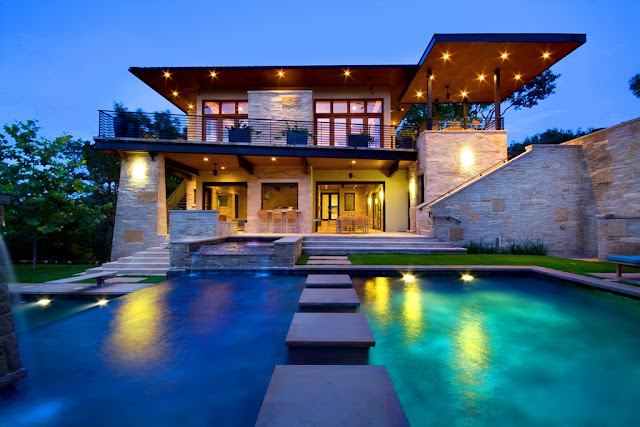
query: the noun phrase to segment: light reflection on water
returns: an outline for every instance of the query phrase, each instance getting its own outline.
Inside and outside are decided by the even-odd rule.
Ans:
[[[401,322],[404,327],[405,342],[409,343],[414,342],[420,339],[425,329],[425,313],[423,313],[422,300],[422,292],[418,284],[414,282],[405,284],[403,292],[404,294],[404,299]]]
[[[118,363],[120,368],[128,368],[134,371],[137,366],[153,366],[164,362],[167,357],[167,341],[165,334],[166,325],[171,319],[171,314],[168,309],[167,299],[170,288],[166,286],[156,286],[145,292],[131,293],[116,309],[116,313],[110,323],[110,334],[105,341],[105,351],[110,353],[110,361]]]

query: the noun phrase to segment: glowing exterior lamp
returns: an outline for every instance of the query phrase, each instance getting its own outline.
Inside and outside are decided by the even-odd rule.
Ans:
[[[132,172],[132,176],[134,180],[141,180],[145,179],[146,175],[146,165],[143,159],[138,159],[134,162]]]
[[[415,197],[416,188],[416,184],[414,180],[411,180],[409,186],[409,188],[410,194],[412,198]]]
[[[461,153],[461,165],[466,168],[471,167],[474,163],[474,159],[473,152],[469,149],[464,149]]]
[[[461,279],[464,281],[470,281],[474,279],[474,277],[468,274],[463,274],[465,275],[462,275]]]

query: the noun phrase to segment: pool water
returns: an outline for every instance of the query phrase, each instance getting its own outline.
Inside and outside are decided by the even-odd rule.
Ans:
[[[16,384],[16,388],[0,394],[0,426],[103,426],[124,425],[173,426],[231,426],[254,425],[275,364],[287,364],[287,352],[284,341],[304,285],[304,277],[218,275],[207,277],[185,277],[159,284],[111,301],[107,305],[95,307],[18,334],[22,365],[28,369],[28,376]]]
[[[408,282],[393,277],[354,278],[354,285],[377,342],[368,363],[386,365],[411,425],[631,425],[639,419],[640,375],[640,302],[590,290],[529,277],[494,277],[462,282],[458,276],[440,276]],[[284,340],[304,285],[305,276],[241,275],[185,276],[150,287],[18,334],[22,362],[30,373],[12,389],[0,393],[0,425],[23,426],[149,425],[158,426],[253,426],[275,365],[289,362]]]
[[[413,282],[387,277],[354,279],[354,286],[361,299],[360,311],[366,315],[377,343],[370,353],[370,364],[386,365],[411,425],[638,425],[640,389],[640,302],[600,292],[526,276],[479,278],[464,283],[459,277],[422,277]]]
[[[15,330],[17,334],[43,325],[66,316],[97,306],[99,301],[105,298],[101,296],[85,298],[58,296],[50,296],[44,297],[28,295],[20,295],[12,294],[11,299],[11,310],[13,315]],[[44,300],[50,301],[44,304],[38,302]]]

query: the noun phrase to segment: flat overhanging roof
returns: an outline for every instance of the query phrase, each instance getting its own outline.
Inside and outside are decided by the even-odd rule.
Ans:
[[[432,101],[460,103],[465,92],[469,102],[494,102],[493,74],[495,69],[500,69],[501,79],[500,97],[504,99],[587,41],[585,34],[435,34],[417,65],[328,65],[306,66],[168,67],[131,67],[129,71],[140,79],[185,113],[191,112],[196,105],[198,92],[211,91],[238,91],[279,89],[340,88],[351,87],[366,88],[375,94],[376,88],[387,87],[391,93],[391,117],[393,122],[399,122],[413,103],[426,103],[427,73],[430,69],[434,77],[432,84]]]
[[[500,97],[504,99],[587,41],[585,34],[435,34],[417,65],[418,69],[401,96],[400,104],[406,107],[413,103],[426,103],[427,73],[430,69],[434,77],[432,83],[432,99],[443,103],[450,102],[461,103],[465,92],[469,102],[494,102],[493,74],[496,69],[500,69],[501,81]]]

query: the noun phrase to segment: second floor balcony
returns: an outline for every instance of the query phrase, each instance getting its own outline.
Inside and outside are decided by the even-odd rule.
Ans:
[[[352,121],[342,123],[326,121],[318,119],[314,122],[287,120],[278,120],[247,118],[211,118],[207,116],[191,115],[179,115],[164,113],[122,112],[99,110],[99,137],[104,138],[158,140],[171,140],[185,142],[220,144],[241,144],[287,146],[328,146],[397,149],[414,149],[419,127],[406,127],[385,126],[376,122],[368,123]]]

